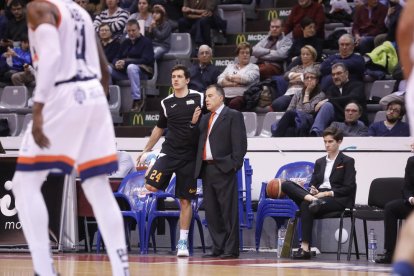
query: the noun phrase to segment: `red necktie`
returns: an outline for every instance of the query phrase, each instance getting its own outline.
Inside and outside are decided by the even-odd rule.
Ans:
[[[207,140],[209,136],[210,130],[213,120],[214,116],[217,113],[213,112],[212,112],[209,119],[208,125],[208,129],[206,141],[204,146],[203,159],[204,160],[206,160],[206,150]]]

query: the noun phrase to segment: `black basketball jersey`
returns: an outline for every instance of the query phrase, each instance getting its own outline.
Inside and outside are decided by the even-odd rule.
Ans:
[[[179,98],[172,94],[161,101],[161,108],[159,120],[157,124],[158,128],[168,128],[167,134],[165,136],[165,142],[163,143],[161,152],[178,159],[187,160],[194,159],[196,155],[198,139],[197,131],[190,126],[194,111],[198,107],[203,108],[204,96],[202,93],[190,89],[187,95],[183,98]]]

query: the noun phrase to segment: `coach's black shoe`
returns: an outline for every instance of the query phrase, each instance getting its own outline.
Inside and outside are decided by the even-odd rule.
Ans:
[[[392,263],[392,259],[393,253],[389,251],[385,251],[383,255],[382,256],[375,259],[375,263],[384,264],[390,264]]]
[[[301,248],[299,248],[298,251],[293,254],[292,259],[303,260],[307,260],[311,259],[311,252],[309,251],[305,251]]]
[[[310,212],[315,214],[316,213],[320,210],[321,206],[325,204],[326,202],[325,200],[321,199],[317,199],[311,202],[313,203],[310,204],[308,208],[309,208]]]
[[[202,258],[216,258],[220,257],[221,254],[212,253],[208,254],[202,255]]]
[[[230,253],[229,254],[225,253],[224,255],[223,253],[220,257],[220,259],[235,259],[239,258],[239,255],[238,254],[234,254]]]

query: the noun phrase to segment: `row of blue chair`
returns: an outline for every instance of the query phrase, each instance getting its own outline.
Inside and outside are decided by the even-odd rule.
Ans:
[[[154,193],[148,192],[145,188],[145,170],[140,170],[125,177],[122,181],[117,191],[114,195],[124,208],[121,211],[123,217],[132,219],[133,223],[137,225],[138,231],[138,238],[141,254],[148,254],[149,242],[151,236],[154,250],[156,253],[156,245],[155,234],[156,226],[155,222],[157,218],[164,218],[168,221],[169,225],[171,241],[171,251],[175,251],[175,246],[176,230],[180,214],[180,206],[179,201],[175,196],[175,177],[171,180],[169,185],[165,191],[159,191]],[[251,204],[251,190],[252,170],[248,157],[244,161],[244,168],[240,169],[237,174],[239,193],[239,198],[240,244],[240,248],[243,249],[243,229],[251,229],[253,222],[253,212]],[[205,252],[204,234],[202,225],[206,226],[208,222],[204,220],[202,221],[198,212],[203,201],[202,190],[202,181],[198,179],[197,197],[192,203],[193,214],[189,234],[189,249],[191,256],[193,252],[193,241],[194,223],[198,226],[203,252]],[[175,204],[175,209],[171,210],[160,210],[158,207],[158,201],[172,198]],[[132,224],[129,220],[126,220],[126,230],[129,243],[130,231]],[[101,236],[98,229],[97,240],[97,251],[99,254],[101,247]]]

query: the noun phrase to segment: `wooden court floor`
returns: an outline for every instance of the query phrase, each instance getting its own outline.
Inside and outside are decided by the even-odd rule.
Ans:
[[[391,266],[373,264],[369,263],[364,259],[357,261],[354,256],[352,261],[346,262],[346,256],[342,255],[341,261],[336,262],[336,255],[330,254],[319,255],[310,261],[296,261],[289,259],[275,259],[275,253],[262,252],[258,253],[254,252],[242,253],[239,259],[233,260],[207,259],[202,257],[201,253],[188,258],[177,258],[171,253],[163,253],[144,255],[130,254],[129,259],[131,275],[172,276],[220,276],[231,275],[250,276],[263,275],[300,276],[321,275],[325,276],[372,275],[390,275]],[[110,264],[106,255],[99,254],[69,253],[59,253],[53,255],[56,267],[62,276],[81,275],[111,275]],[[19,276],[34,275],[29,253],[0,253],[0,276]]]

